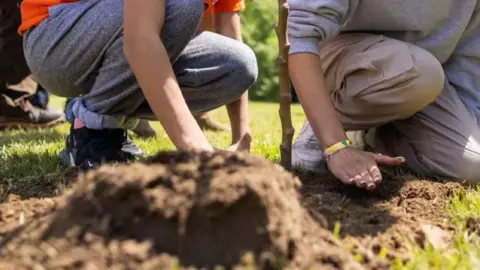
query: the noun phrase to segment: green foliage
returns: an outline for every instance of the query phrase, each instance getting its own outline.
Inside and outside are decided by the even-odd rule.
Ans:
[[[392,269],[409,269],[413,270],[418,269],[438,269],[455,270],[480,269],[480,237],[475,233],[470,233],[466,227],[467,222],[469,218],[480,218],[480,185],[476,190],[458,191],[447,201],[446,208],[446,212],[456,229],[456,233],[450,247],[446,249],[434,249],[430,244],[424,249],[417,246],[410,246],[411,256],[411,260],[404,264],[398,260],[394,261]]]
[[[277,64],[278,48],[277,37],[275,32],[275,28],[277,21],[278,6],[276,1],[259,1],[247,0],[247,8],[242,14],[242,22],[244,42],[250,46],[256,54],[259,68],[259,77],[256,84],[250,90],[250,100],[263,100],[274,101],[278,100],[278,79]]]

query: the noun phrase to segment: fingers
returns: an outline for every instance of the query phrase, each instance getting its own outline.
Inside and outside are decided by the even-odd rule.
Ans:
[[[353,180],[354,175],[350,175],[347,171],[340,173],[337,177],[342,183],[347,185],[351,185],[355,184],[354,178]]]
[[[369,190],[373,190],[377,187],[376,186],[374,179],[372,175],[369,171],[365,169],[362,171],[361,167],[362,168],[367,168],[366,166],[358,165],[357,166],[353,166],[349,168],[344,172],[340,178],[340,179],[344,184],[351,185],[355,185],[360,188]]]
[[[382,181],[382,177],[381,172],[377,165],[376,165],[375,161],[367,156],[362,156],[362,158],[358,158],[355,163],[346,170],[348,175],[351,177],[349,181],[350,183],[355,185],[359,188],[365,189],[371,191],[375,190]]]
[[[376,166],[372,166],[369,168],[369,172],[373,179],[373,181],[375,185],[379,185],[382,181],[382,175],[380,169],[375,165]]]
[[[399,165],[405,162],[405,158],[401,157],[395,157],[395,158],[378,154],[371,153],[371,154],[373,158],[376,162],[378,164],[394,166]]]
[[[357,167],[357,174],[355,177],[355,182],[357,186],[358,187],[364,189],[370,190],[374,190],[376,187],[376,185],[373,177],[368,169],[368,165],[367,167],[366,164],[358,164],[361,165]]]
[[[329,168],[342,183],[349,185],[355,185],[360,188],[372,191],[380,185],[382,181],[382,174],[377,164],[396,165],[406,162],[404,158],[396,158],[358,151],[341,151],[328,163]]]

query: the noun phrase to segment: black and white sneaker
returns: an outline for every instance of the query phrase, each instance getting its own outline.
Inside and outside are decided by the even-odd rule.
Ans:
[[[72,128],[69,135],[66,140],[66,145],[65,149],[61,151],[60,156],[65,165],[72,167],[78,167],[84,170],[94,169],[103,163],[127,162],[134,159],[142,152],[127,136],[127,131],[123,129],[109,129],[97,130],[89,129],[85,127],[77,129]],[[129,152],[124,148],[127,144]]]
[[[126,137],[126,138],[122,145],[122,151],[130,154],[134,156],[135,157],[142,157],[145,155],[144,151],[139,148],[130,138],[127,134]]]

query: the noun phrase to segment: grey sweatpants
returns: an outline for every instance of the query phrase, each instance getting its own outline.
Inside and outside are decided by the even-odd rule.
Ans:
[[[78,97],[73,106],[73,112],[76,118],[85,122],[87,127],[92,129],[113,128],[131,128],[135,126],[138,118],[151,118],[155,117],[148,105],[123,52],[123,0],[85,0],[51,7],[49,11],[50,16],[38,26],[25,33],[24,48],[27,62],[35,78],[47,89],[56,95],[66,97]],[[204,112],[237,100],[254,82],[257,76],[257,65],[255,56],[251,49],[240,42],[209,32],[199,32],[198,29],[204,9],[203,0],[166,0],[166,16],[164,26],[160,35],[172,63],[174,71],[186,102],[193,113]]]

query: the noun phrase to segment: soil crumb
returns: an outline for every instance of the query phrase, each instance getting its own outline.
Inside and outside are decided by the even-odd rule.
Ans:
[[[35,214],[29,215],[19,226],[17,220],[17,213],[20,206],[11,206],[14,214],[3,214],[11,210],[1,208],[0,218],[15,222],[17,226],[7,229],[0,239],[0,263],[0,269],[89,269],[213,269],[217,266],[222,266],[226,269],[359,269],[363,268],[332,234],[323,227],[322,210],[329,212],[327,220],[336,219],[347,222],[347,229],[357,221],[356,228],[365,224],[364,219],[381,219],[372,222],[378,226],[383,223],[382,216],[370,214],[360,219],[360,213],[353,213],[357,218],[352,221],[335,210],[340,200],[340,191],[315,189],[306,198],[320,198],[321,207],[315,207],[319,212],[305,210],[299,194],[300,181],[277,165],[247,154],[223,153],[188,153],[168,152],[161,153],[144,163],[121,166],[107,166],[80,176],[72,191]],[[369,229],[359,228],[356,234],[367,233]],[[317,191],[322,192],[321,197],[312,195]],[[431,196],[439,196],[435,191]]]

